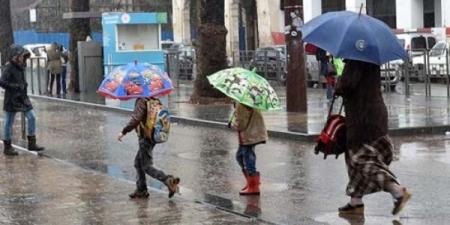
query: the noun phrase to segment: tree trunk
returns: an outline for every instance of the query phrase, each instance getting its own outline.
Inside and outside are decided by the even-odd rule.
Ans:
[[[11,20],[11,15],[10,0],[0,0],[0,6],[1,4],[0,11],[1,18],[0,21],[0,41],[1,65],[3,65],[8,61],[9,57],[9,49],[10,45],[14,43],[13,36],[13,32]]]
[[[307,112],[307,97],[306,74],[302,34],[299,28],[303,24],[302,17],[302,8],[300,0],[284,0],[285,14],[285,27],[289,28],[289,32],[286,32],[285,38],[287,46],[288,58],[288,73],[286,79],[286,89],[287,111],[290,112]]]
[[[224,0],[197,0],[198,13],[200,24],[198,27],[198,37],[195,44],[197,57],[197,75],[194,86],[194,91],[191,97],[191,101],[195,103],[210,103],[211,99],[224,98],[225,96],[220,92],[212,87],[207,80],[207,76],[212,74],[220,70],[227,68],[226,49],[226,37],[227,31],[224,24]]]
[[[70,40],[69,47],[71,54],[70,65],[71,63],[72,72],[70,75],[70,83],[69,88],[75,92],[80,92],[79,85],[79,73],[78,62],[77,41],[85,41],[87,36],[91,34],[90,25],[90,18],[83,18],[81,19],[72,19],[69,26],[70,34]],[[72,12],[78,12],[89,11],[90,6],[89,4],[89,0],[70,0],[70,8]]]

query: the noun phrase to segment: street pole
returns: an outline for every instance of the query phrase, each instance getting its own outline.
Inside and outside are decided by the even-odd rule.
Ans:
[[[302,38],[302,34],[299,29],[303,24],[302,16],[303,12],[302,6],[300,4],[300,0],[284,0],[285,24],[285,38],[287,47],[288,57],[286,85],[287,111],[290,112],[307,112],[307,98],[306,75],[303,43]]]

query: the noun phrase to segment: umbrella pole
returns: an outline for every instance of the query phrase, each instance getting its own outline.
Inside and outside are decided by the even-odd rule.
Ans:
[[[359,17],[361,15],[363,6],[363,3],[361,3],[359,13]]]

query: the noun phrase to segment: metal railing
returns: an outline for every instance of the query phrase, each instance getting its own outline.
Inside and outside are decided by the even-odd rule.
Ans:
[[[197,66],[195,50],[184,50],[180,51],[170,51],[166,52],[165,57],[166,65],[166,69],[170,77],[174,79],[191,80],[195,79],[196,75],[196,70]]]
[[[40,94],[38,95],[44,94],[48,92],[49,76],[48,72],[47,71],[47,61],[45,57],[33,57],[29,59],[28,59],[27,63],[26,74],[26,79],[29,84],[28,86],[29,90],[32,94]]]
[[[240,51],[232,53],[232,66],[242,67],[251,70],[256,70],[254,71],[268,80],[277,81],[284,84],[286,80],[287,68],[287,60],[286,56],[279,51],[275,50],[249,50],[245,51]]]
[[[440,49],[435,48],[431,50],[424,49],[420,49],[408,52],[409,59],[406,63],[399,60],[390,62],[382,66],[382,74],[384,82],[382,83],[391,88],[401,81],[403,81],[405,86],[405,95],[411,95],[411,85],[415,85],[418,86],[423,85],[424,95],[428,97],[433,95],[433,84],[445,82],[446,88],[446,96],[450,99],[450,83],[449,60],[449,50],[448,47]]]

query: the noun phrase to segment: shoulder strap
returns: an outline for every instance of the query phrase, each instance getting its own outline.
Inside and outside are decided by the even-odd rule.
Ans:
[[[332,99],[331,105],[330,106],[328,115],[327,119],[330,118],[333,108],[333,106],[335,102],[335,101],[338,97],[339,96],[334,95]],[[342,101],[339,111],[339,115],[343,114],[342,113],[343,107],[343,103]]]

